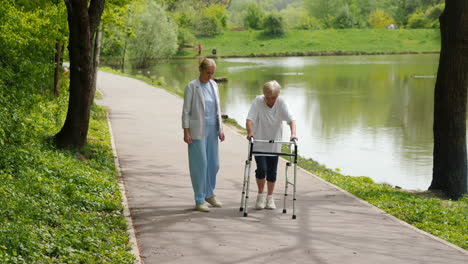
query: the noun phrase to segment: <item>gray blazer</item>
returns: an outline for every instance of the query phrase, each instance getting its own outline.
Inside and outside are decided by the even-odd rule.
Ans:
[[[204,134],[205,124],[205,102],[203,92],[198,78],[189,83],[185,88],[184,101],[182,115],[182,128],[189,128],[192,139],[196,140],[201,139]],[[218,126],[218,133],[221,133],[223,131],[221,118],[221,113],[219,96],[219,92],[217,84],[213,80],[209,80],[213,88],[216,99]]]

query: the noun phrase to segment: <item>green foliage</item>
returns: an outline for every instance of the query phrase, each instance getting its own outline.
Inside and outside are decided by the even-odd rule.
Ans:
[[[409,17],[407,27],[410,28],[426,28],[430,27],[430,22],[427,18],[422,12],[419,11],[414,13]]]
[[[197,36],[214,36],[222,33],[224,28],[226,28],[227,24],[227,14],[224,6],[218,5],[213,5],[201,11],[201,14],[195,21],[194,29]]]
[[[380,9],[375,9],[370,15],[368,21],[369,25],[373,28],[378,29],[383,29],[387,26],[391,24],[395,24],[395,22],[393,18],[382,10]]]
[[[58,151],[50,139],[62,126],[68,104],[68,79],[65,74],[61,78],[61,97],[54,97],[52,88],[54,64],[52,60],[56,41],[66,41],[66,22],[63,1],[11,1],[5,0],[0,7],[0,101],[0,263],[132,263],[133,257],[129,250],[125,223],[121,213],[120,194],[116,180],[112,152],[109,147],[109,135],[99,131],[106,126],[105,112],[101,109],[94,108],[90,132],[90,143],[87,148],[77,151]]]
[[[24,11],[17,9],[12,5],[0,5],[0,60],[0,100],[1,104],[0,118],[1,122],[0,135],[0,146],[23,142],[28,135],[21,132],[27,131],[34,122],[30,119],[24,119],[27,112],[36,105],[38,98],[37,94],[52,94],[52,80],[54,66],[52,61],[56,40],[63,39],[63,34],[59,32],[53,22],[59,14],[59,8],[52,6],[48,10]]]
[[[132,263],[133,257],[129,250],[125,223],[122,214],[121,199],[117,181],[107,125],[105,110],[94,106],[90,124],[89,143],[87,147],[81,150],[69,151],[58,151],[48,138],[60,128],[61,122],[65,117],[67,104],[67,93],[63,92],[60,98],[37,96],[35,105],[27,113],[23,113],[23,120],[33,119],[27,131],[15,131],[16,135],[24,133],[22,143],[9,144],[0,149],[0,224],[0,263],[95,263],[99,262],[118,263]]]
[[[286,32],[286,25],[284,21],[282,16],[278,13],[269,13],[264,19],[264,32],[269,35],[280,36],[284,35]]]
[[[135,37],[129,40],[129,56],[135,58],[136,58],[136,67],[147,67],[150,60],[172,56],[177,52],[177,33],[178,29],[177,25],[173,20],[159,5],[152,1],[148,1],[139,6],[138,3],[134,3],[131,21],[131,27],[134,29]]]
[[[178,47],[178,51],[180,51],[185,47],[190,47],[195,43],[196,39],[192,31],[186,28],[179,28],[178,33],[177,41]]]
[[[318,20],[314,17],[309,15],[307,11],[301,6],[291,5],[287,8],[280,11],[280,13],[285,20],[286,24],[291,28],[296,29],[320,29],[321,26]]]
[[[445,8],[445,3],[441,3],[441,4],[436,5],[427,9],[425,13],[425,15],[429,22],[429,27],[432,28],[438,28],[440,27],[439,20],[440,15],[441,15]]]
[[[353,27],[355,23],[353,18],[350,12],[349,7],[348,5],[344,5],[340,10],[338,14],[333,20],[333,28],[340,29],[352,28]]]
[[[335,17],[336,12],[339,8],[341,3],[337,0],[305,0],[306,9],[309,10],[311,16],[316,17],[322,25],[326,28],[333,28]]]
[[[260,7],[260,6],[254,3],[249,3],[245,6],[246,10],[246,14],[245,14],[243,22],[245,27],[253,29],[262,29],[263,21],[263,20],[265,16],[265,12]]]

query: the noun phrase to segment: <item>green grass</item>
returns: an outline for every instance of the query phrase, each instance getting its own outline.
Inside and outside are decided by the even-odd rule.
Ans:
[[[51,138],[61,127],[67,108],[67,93],[63,90],[60,98],[43,97],[36,106],[21,117],[25,130],[16,132],[25,134],[22,141],[17,144],[13,143],[6,144],[0,147],[0,263],[132,263],[135,257],[131,254],[125,219],[122,212],[121,195],[117,180],[117,173],[114,164],[109,131],[107,125],[106,112],[104,108],[93,105],[87,146],[81,149],[71,150],[62,150],[55,148]]]
[[[440,49],[440,34],[438,29],[401,29],[397,30],[377,29],[352,29],[332,30],[295,30],[289,31],[284,37],[275,37],[265,36],[262,31],[254,31],[250,30],[242,31],[235,31],[227,30],[222,34],[212,38],[203,38],[198,41],[205,47],[202,55],[211,55],[211,50],[216,47],[218,56],[274,56],[329,55],[352,54],[408,53],[413,52],[417,53],[424,52],[438,52]],[[188,49],[179,54],[179,57],[195,56],[197,51]]]

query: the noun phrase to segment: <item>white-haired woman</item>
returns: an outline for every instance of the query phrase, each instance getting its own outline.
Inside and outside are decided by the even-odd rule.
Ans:
[[[266,82],[263,86],[263,94],[256,97],[249,110],[246,122],[247,134],[247,139],[253,138],[261,140],[282,140],[282,124],[285,120],[290,127],[290,140],[296,139],[296,124],[295,119],[287,104],[279,95],[281,90],[281,86],[275,80]],[[255,208],[259,210],[264,209],[276,209],[273,193],[276,180],[278,156],[257,156],[256,154],[255,159],[257,165],[256,174],[256,180],[258,188],[258,193]],[[281,144],[261,143],[254,143],[254,151],[271,152],[281,152]],[[265,182],[267,182],[267,195],[265,195],[264,190]]]
[[[216,71],[216,64],[214,60],[206,58],[201,61],[199,68],[199,77],[188,84],[185,89],[184,100],[182,115],[182,125],[184,132],[184,140],[188,145],[189,164],[191,180],[195,198],[195,210],[203,212],[209,212],[209,209],[205,202],[206,201],[213,207],[222,207],[222,205],[215,197],[214,191],[216,184],[216,176],[219,169],[218,139],[223,142],[225,137],[222,126],[218,85],[211,79]]]

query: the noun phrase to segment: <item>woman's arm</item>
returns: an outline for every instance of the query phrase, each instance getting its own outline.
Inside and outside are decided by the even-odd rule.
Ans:
[[[291,134],[290,140],[292,141],[293,139],[297,139],[296,132],[296,122],[297,121],[293,120],[289,123]]]
[[[248,119],[246,121],[247,137],[248,140],[253,137],[253,121]]]
[[[192,140],[190,132],[190,116],[192,104],[193,90],[187,85],[184,92],[184,100],[182,112],[182,127],[184,131],[184,140],[187,144],[191,144]]]

